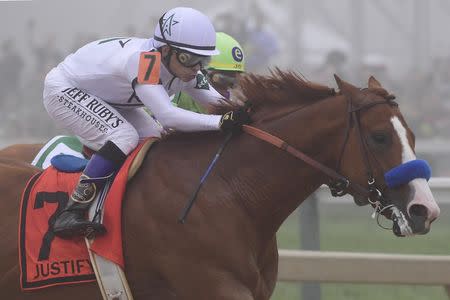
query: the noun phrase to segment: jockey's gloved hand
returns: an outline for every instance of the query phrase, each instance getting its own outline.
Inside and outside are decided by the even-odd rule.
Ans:
[[[222,117],[220,121],[219,125],[222,131],[228,132],[232,131],[233,132],[239,132],[244,124],[248,124],[252,122],[252,121],[248,112],[244,109],[238,109],[240,110],[236,110],[225,113]]]

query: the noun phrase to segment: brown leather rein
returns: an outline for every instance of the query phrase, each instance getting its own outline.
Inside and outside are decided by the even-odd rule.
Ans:
[[[394,107],[398,105],[392,98],[388,98],[383,101],[376,101],[360,107],[354,107],[351,98],[348,102],[348,111],[349,115],[344,142],[342,146],[341,151],[336,170],[330,168],[317,161],[301,151],[290,145],[285,141],[265,131],[249,125],[243,125],[243,131],[259,139],[287,152],[291,155],[303,161],[309,165],[325,174],[331,178],[332,182],[328,183],[332,195],[336,197],[342,196],[348,193],[349,188],[360,195],[368,198],[370,203],[375,206],[377,210],[382,210],[384,206],[383,201],[383,194],[376,185],[371,166],[369,162],[367,145],[361,131],[358,112],[372,107],[379,104],[388,104]],[[354,183],[344,176],[338,173],[347,142],[349,138],[350,130],[355,125],[359,140],[364,162],[367,171],[368,179],[368,189],[357,183]]]

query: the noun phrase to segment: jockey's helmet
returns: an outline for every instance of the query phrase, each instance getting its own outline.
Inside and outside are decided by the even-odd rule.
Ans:
[[[185,7],[176,7],[163,14],[159,20],[154,32],[154,39],[158,42],[202,56],[208,56],[217,55],[220,53],[216,48],[216,36],[214,27],[209,18],[202,13],[194,9]]]
[[[220,52],[220,54],[212,57],[211,61],[208,66],[208,70],[230,71],[245,72],[245,59],[243,50],[240,44],[234,38],[227,34],[222,32],[216,32],[216,47]]]

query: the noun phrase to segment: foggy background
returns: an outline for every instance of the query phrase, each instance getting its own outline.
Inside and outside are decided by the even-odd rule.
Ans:
[[[321,0],[235,1],[199,1],[89,0],[70,1],[64,0],[37,0],[24,2],[0,1],[0,115],[3,125],[0,129],[0,147],[17,142],[30,142],[43,141],[63,131],[53,125],[42,106],[42,88],[45,74],[66,56],[89,41],[106,37],[121,36],[149,37],[153,35],[154,26],[162,13],[175,6],[191,6],[202,11],[212,19],[217,31],[225,31],[239,40],[245,50],[248,72],[267,73],[269,67],[277,66],[299,72],[310,80],[334,86],[333,73],[361,87],[365,86],[369,75],[373,74],[388,90],[396,95],[402,111],[417,137],[417,151],[432,162],[435,177],[450,175],[448,154],[450,95],[450,39],[448,35],[448,21],[450,14],[450,0],[400,0],[396,1],[382,0]],[[439,157],[439,166],[434,162]]]
[[[52,123],[42,104],[43,81],[46,73],[70,53],[90,41],[108,37],[128,36],[151,37],[158,19],[165,11],[176,6],[190,6],[203,12],[212,19],[217,31],[224,31],[236,38],[244,48],[248,72],[267,73],[269,67],[294,70],[311,80],[335,87],[333,73],[361,87],[367,86],[368,75],[373,75],[392,93],[396,95],[404,116],[416,135],[416,149],[420,157],[428,160],[433,167],[433,176],[450,176],[450,117],[450,39],[449,34],[450,0],[444,0],[260,0],[256,1],[236,0],[217,1],[85,0],[39,0],[16,2],[0,0],[0,118],[2,122],[0,129],[0,147],[19,142],[42,142],[64,132]],[[330,203],[320,204],[321,224],[321,249],[336,250],[448,254],[448,217],[443,216],[429,235],[413,240],[399,240],[378,228],[366,208],[344,207]],[[430,288],[366,285],[353,286],[328,284],[322,291],[326,299],[411,299],[447,299],[441,290]],[[280,248],[298,248],[299,238],[296,211],[281,229],[278,236]],[[289,289],[278,284],[275,299],[298,299],[296,285]]]

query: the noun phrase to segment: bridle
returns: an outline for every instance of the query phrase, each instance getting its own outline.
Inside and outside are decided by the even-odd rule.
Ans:
[[[327,184],[330,189],[332,196],[339,197],[348,194],[350,190],[368,199],[369,203],[375,208],[375,212],[378,216],[386,210],[393,207],[392,203],[389,205],[385,203],[385,199],[382,191],[377,184],[373,175],[373,170],[370,164],[368,147],[361,130],[360,119],[360,111],[368,110],[377,105],[384,104],[397,107],[398,105],[394,100],[394,96],[390,95],[380,100],[375,101],[359,106],[355,106],[351,98],[347,99],[348,105],[348,120],[345,132],[345,137],[340,152],[339,158],[335,169],[326,166],[294,147],[290,145],[285,141],[265,131],[249,125],[243,125],[243,131],[282,150],[303,161],[309,165],[325,174],[330,178],[330,182]],[[350,134],[352,127],[355,127],[366,171],[368,187],[364,187],[358,183],[352,182],[346,177],[340,174],[341,163]]]
[[[365,197],[375,210],[372,217],[376,219],[378,225],[383,228],[388,230],[392,229],[381,225],[379,218],[385,212],[391,212],[390,218],[394,224],[393,229],[401,234],[408,235],[414,234],[404,214],[393,204],[387,204],[382,191],[375,181],[369,159],[369,151],[366,141],[363,136],[360,123],[360,111],[368,110],[377,105],[386,104],[397,107],[398,106],[393,95],[387,95],[381,100],[374,101],[360,106],[355,106],[351,98],[347,98],[348,107],[347,111],[348,115],[344,138],[336,168],[333,169],[321,163],[299,150],[289,144],[285,141],[261,129],[248,125],[242,125],[243,131],[288,153],[298,159],[299,159],[328,176],[330,180],[327,185],[330,189],[332,196],[337,197],[347,195],[351,189],[356,194]],[[366,170],[368,187],[364,187],[356,182],[352,182],[346,177],[339,173],[346,146],[349,140],[350,132],[353,127],[355,127]],[[223,151],[233,135],[230,131],[202,177],[199,184],[187,203],[178,219],[179,223],[184,224],[187,216],[197,196],[199,190]],[[389,171],[399,168],[395,167]],[[243,108],[248,110],[248,106]]]

